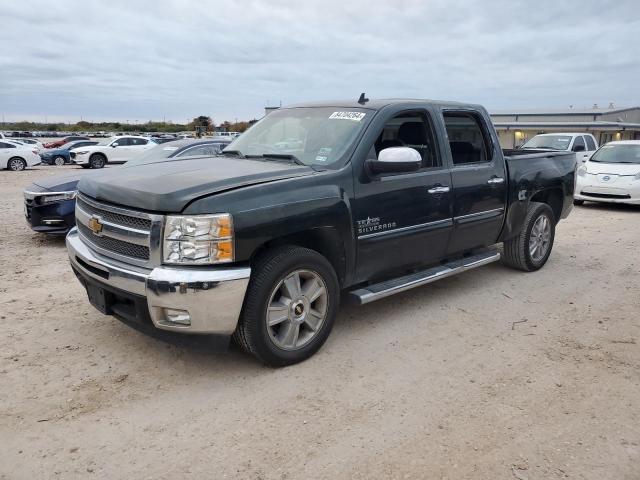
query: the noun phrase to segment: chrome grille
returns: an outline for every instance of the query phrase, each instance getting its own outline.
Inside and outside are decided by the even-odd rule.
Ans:
[[[132,258],[148,261],[149,259],[149,247],[138,245],[116,239],[111,237],[94,235],[91,230],[82,223],[78,223],[78,229],[88,242],[102,249]]]
[[[140,229],[149,230],[151,227],[151,220],[147,218],[143,218],[125,215],[101,208],[97,207],[95,203],[91,204],[81,197],[77,197],[77,202],[82,209],[86,212],[93,215],[97,215],[109,221],[122,225]]]
[[[114,258],[123,262],[146,267],[151,267],[160,264],[160,236],[162,228],[163,216],[114,206],[79,194],[76,203],[76,223],[82,240],[86,243],[88,247],[100,254]]]

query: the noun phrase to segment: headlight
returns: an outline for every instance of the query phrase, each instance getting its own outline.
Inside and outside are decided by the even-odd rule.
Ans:
[[[218,214],[216,215],[172,216],[167,216],[164,229],[163,255],[164,263],[169,264],[209,264],[229,262],[234,261],[233,234],[233,223],[231,214]]]
[[[84,155],[90,152],[88,151],[75,151],[77,152],[73,152],[77,155]]]
[[[577,171],[577,175],[581,177],[582,177],[586,176],[587,172],[587,170],[586,166],[581,166]]]
[[[70,191],[68,192],[58,192],[50,194],[40,195],[38,198],[37,203],[41,205],[49,204],[59,202],[66,200],[71,200],[76,198],[77,191]]]

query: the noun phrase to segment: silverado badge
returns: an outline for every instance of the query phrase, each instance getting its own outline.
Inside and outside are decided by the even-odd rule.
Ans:
[[[100,220],[100,217],[94,216],[92,216],[88,224],[89,229],[96,235],[100,235],[102,231],[103,227],[103,225]]]

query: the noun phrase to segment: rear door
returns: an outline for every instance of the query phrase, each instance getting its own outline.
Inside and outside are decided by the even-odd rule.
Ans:
[[[452,110],[446,109],[441,112],[446,131],[447,145],[452,165],[451,172],[453,192],[453,230],[447,250],[447,254],[454,254],[495,243],[501,230],[505,213],[507,190],[507,179],[504,161],[497,139],[492,133],[492,127],[483,113],[475,110]]]
[[[404,146],[417,150],[422,158],[422,168],[415,172],[371,175],[364,166],[356,177],[354,211],[358,250],[357,257],[357,277],[359,282],[387,276],[397,272],[439,261],[444,254],[452,227],[451,206],[451,179],[447,161],[442,156],[435,140],[433,113],[424,109],[390,111],[374,135],[376,139],[368,146],[368,158],[375,158],[385,148]]]

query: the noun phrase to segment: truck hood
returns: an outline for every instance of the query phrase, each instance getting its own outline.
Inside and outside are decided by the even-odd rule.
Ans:
[[[144,163],[127,164],[121,168],[107,170],[96,176],[84,176],[78,186],[79,192],[99,200],[144,210],[170,213],[182,211],[190,202],[200,197],[241,187],[314,174],[312,168],[279,161],[246,159],[234,157],[200,157],[185,159],[167,159],[163,161],[151,161]]]
[[[635,175],[640,173],[640,164],[614,163],[603,163],[591,161],[586,163],[587,172],[591,174],[602,174],[625,175]]]

